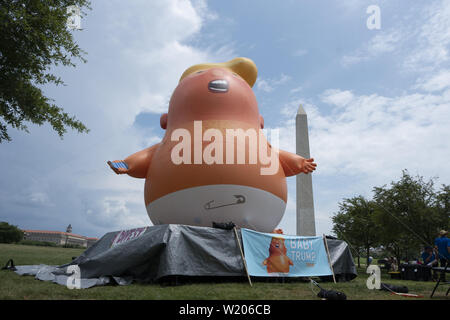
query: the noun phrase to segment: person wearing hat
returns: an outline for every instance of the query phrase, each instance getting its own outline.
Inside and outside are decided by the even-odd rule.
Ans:
[[[435,239],[434,243],[437,251],[441,267],[445,267],[446,263],[450,260],[450,240],[447,236],[449,232],[445,230],[441,230],[439,233],[439,237]]]

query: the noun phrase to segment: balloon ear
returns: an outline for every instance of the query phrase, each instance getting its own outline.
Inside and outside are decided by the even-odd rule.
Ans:
[[[259,114],[260,126],[262,130],[264,127],[264,119],[261,114],[260,116]]]
[[[161,116],[160,120],[160,124],[161,128],[165,130],[167,127],[167,123],[168,115],[169,114],[165,113]]]

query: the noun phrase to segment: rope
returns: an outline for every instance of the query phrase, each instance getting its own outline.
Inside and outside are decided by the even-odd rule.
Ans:
[[[314,295],[317,296],[317,295],[320,291],[321,290],[315,291],[314,289],[316,285],[315,286],[315,281],[311,279],[309,279],[310,281],[310,288]]]

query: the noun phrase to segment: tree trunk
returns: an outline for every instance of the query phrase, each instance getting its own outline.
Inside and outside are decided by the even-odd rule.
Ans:
[[[400,259],[401,253],[401,249],[399,248],[395,250],[395,254],[396,256],[398,269],[399,271],[401,270],[400,266],[401,262]]]
[[[369,265],[370,248],[370,247],[371,246],[367,246],[366,249],[367,258],[366,263],[366,267],[370,266]]]

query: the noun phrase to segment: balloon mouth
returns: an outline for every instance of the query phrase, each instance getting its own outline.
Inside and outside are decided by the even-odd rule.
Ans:
[[[211,92],[218,93],[224,93],[228,91],[228,81],[223,79],[219,79],[215,80],[209,81],[208,88]]]

